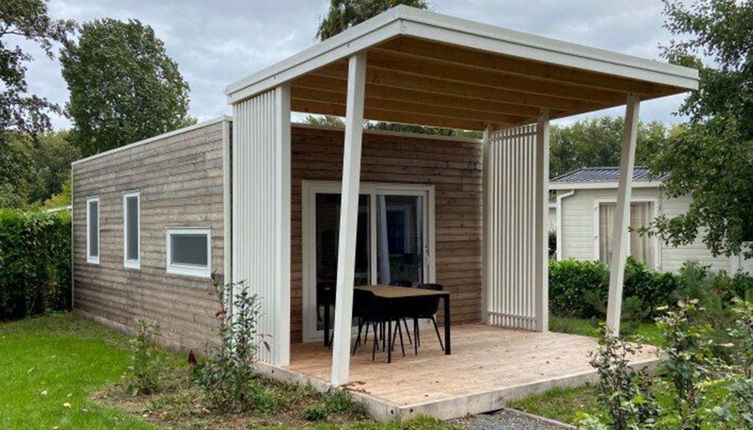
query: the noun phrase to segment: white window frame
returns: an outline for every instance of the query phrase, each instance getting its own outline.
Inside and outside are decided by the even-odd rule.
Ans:
[[[141,217],[140,192],[128,192],[123,194],[123,261],[124,267],[132,269],[140,269],[141,241]],[[136,259],[128,259],[128,236],[130,232],[128,230],[128,223],[127,200],[132,197],[136,197],[137,213],[137,247],[138,251]]]
[[[166,230],[166,269],[167,273],[202,278],[211,278],[212,268],[212,247],[211,228],[207,227],[168,227]],[[178,234],[205,234],[207,237],[207,265],[204,266],[188,264],[172,263],[172,255],[171,236]]]
[[[593,200],[594,216],[594,260],[599,261],[600,257],[600,205],[607,203],[616,204],[616,199],[612,198],[599,198]],[[662,248],[658,236],[651,237],[655,250],[652,265],[649,269],[658,270],[662,270],[661,261]],[[639,197],[631,199],[631,203],[653,203],[652,219],[656,218],[660,211],[658,198]],[[630,234],[628,233],[624,243],[628,250],[627,255],[630,255]]]
[[[317,329],[312,321],[316,321],[316,289],[310,287],[316,284],[316,219],[315,214],[316,194],[321,193],[341,194],[341,181],[326,181],[304,180],[302,184],[302,210],[303,292],[303,341],[313,341],[322,338],[322,331]],[[380,194],[397,195],[422,195],[425,200],[423,233],[424,241],[424,264],[425,282],[432,283],[436,281],[435,254],[436,256],[435,225],[436,206],[435,201],[435,186],[430,184],[370,183],[361,181],[359,188],[359,195],[369,195],[369,214],[375,214],[377,206],[376,195]],[[370,265],[371,283],[376,285],[378,276],[377,265],[377,217],[369,215],[370,252],[371,258]]]
[[[86,199],[86,253],[87,263],[99,265],[100,264],[101,246],[100,234],[102,221],[101,218],[101,205],[99,197],[90,197]],[[97,204],[97,255],[95,256],[91,255],[91,228],[90,224],[91,220],[91,214],[90,203],[95,201]]]

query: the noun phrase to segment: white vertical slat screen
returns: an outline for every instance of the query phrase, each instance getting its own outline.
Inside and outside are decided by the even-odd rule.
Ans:
[[[262,313],[258,328],[260,333],[268,337],[266,341],[271,348],[260,347],[258,357],[261,361],[278,365],[289,365],[290,289],[290,179],[289,88],[279,87],[274,90],[256,96],[233,106],[232,182],[233,186],[232,218],[233,256],[232,273],[234,282],[245,281],[250,291],[258,295],[261,301]]]
[[[486,210],[486,258],[485,301],[488,324],[531,330],[537,329],[536,300],[536,238],[535,234],[536,210],[536,125],[528,125],[491,133],[484,165],[488,170],[485,174]]]

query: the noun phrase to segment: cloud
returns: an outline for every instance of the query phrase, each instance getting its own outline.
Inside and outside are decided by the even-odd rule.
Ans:
[[[125,20],[133,17],[153,27],[158,37],[164,41],[168,53],[178,64],[191,89],[190,114],[203,120],[231,112],[223,93],[227,84],[266,67],[314,44],[316,27],[329,2],[325,0],[228,1],[168,0],[155,1],[119,0],[52,0],[49,4],[51,14],[58,18],[72,18],[80,22],[107,17]],[[433,0],[430,9],[438,12],[517,30],[648,58],[659,59],[659,43],[669,40],[669,33],[662,28],[661,0],[570,0],[566,1],[544,0]],[[24,46],[36,57],[28,72],[28,79],[32,91],[61,104],[67,102],[68,92],[57,61],[50,61],[32,45],[24,42]],[[641,115],[642,119],[678,122],[679,118],[672,116],[683,97],[671,97],[644,103]],[[71,125],[65,118],[55,118],[54,125],[59,128]],[[620,109],[604,111],[615,116],[621,114]]]

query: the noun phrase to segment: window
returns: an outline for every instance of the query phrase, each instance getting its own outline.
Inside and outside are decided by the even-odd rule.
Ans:
[[[124,266],[129,268],[140,269],[140,195],[137,191],[132,193],[127,193],[123,195],[123,224]]]
[[[99,264],[100,260],[99,245],[100,234],[99,231],[99,198],[87,198],[87,209],[86,213],[87,219],[87,263]]]
[[[169,273],[208,278],[211,276],[211,236],[209,228],[172,228],[167,230],[167,272]]]
[[[614,220],[616,209],[616,204],[612,202],[600,202],[598,208],[598,229],[598,248],[600,261],[608,264],[611,262]],[[630,255],[650,268],[655,268],[657,252],[656,238],[630,231],[628,239]],[[636,229],[649,226],[654,216],[654,202],[632,202],[630,210],[630,229]]]

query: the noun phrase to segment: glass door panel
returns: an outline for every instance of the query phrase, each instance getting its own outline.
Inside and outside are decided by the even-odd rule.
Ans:
[[[423,196],[417,195],[398,195],[376,194],[376,200],[377,274],[377,284],[387,284],[398,281],[409,281],[414,285],[424,281],[424,205]]]
[[[317,193],[315,200],[315,215],[316,225],[315,238],[316,260],[316,303],[317,315],[316,330],[323,330],[325,318],[329,316],[331,328],[334,324],[334,314],[331,310],[335,300],[335,287],[336,283],[339,236],[340,193]],[[359,195],[355,269],[354,281],[356,285],[366,285],[370,283],[371,276],[369,259],[370,251],[369,219],[370,195]]]

